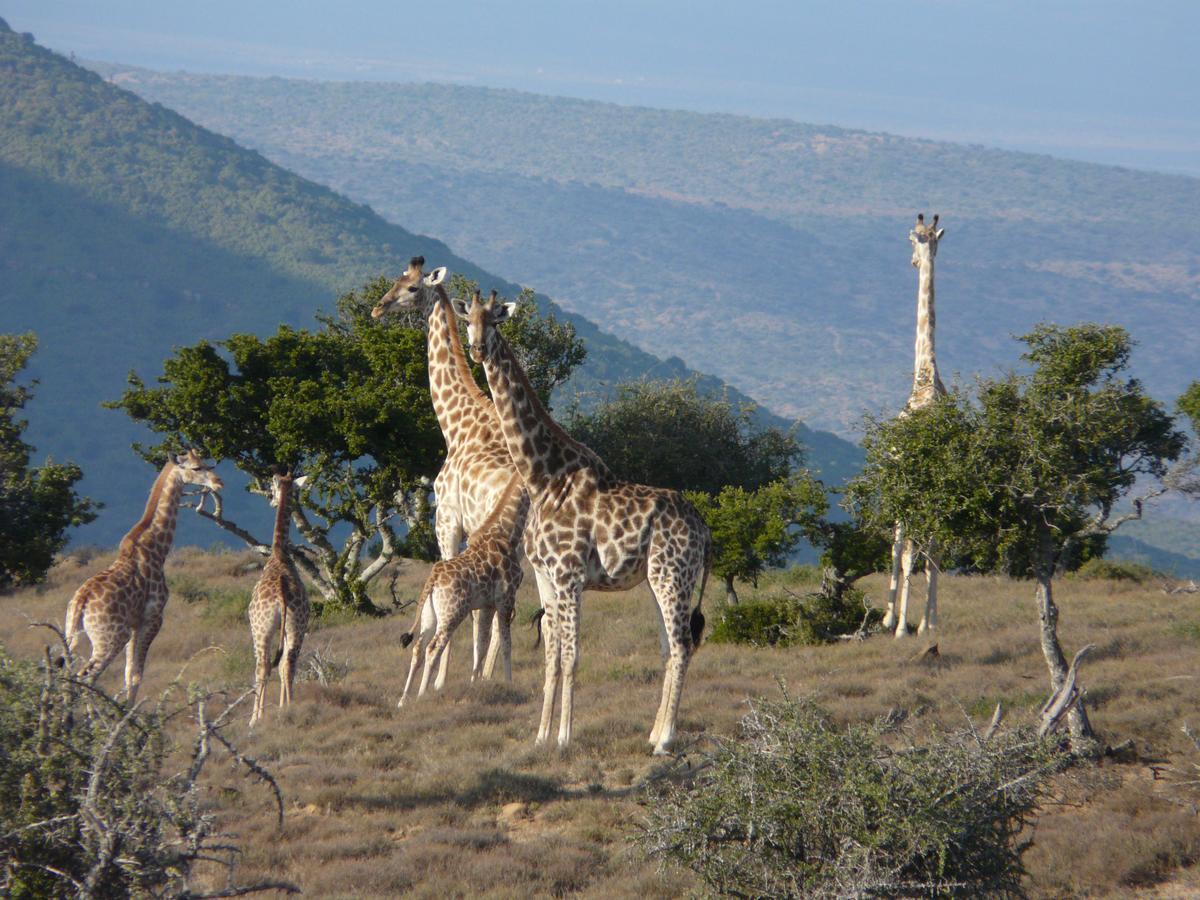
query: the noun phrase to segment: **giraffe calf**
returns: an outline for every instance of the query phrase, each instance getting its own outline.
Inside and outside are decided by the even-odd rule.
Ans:
[[[419,667],[425,663],[417,696],[425,694],[431,673],[446,651],[454,630],[473,609],[484,613],[475,634],[475,663],[471,681],[481,678],[491,636],[489,621],[493,612],[496,617],[499,643],[507,680],[511,682],[511,624],[515,608],[516,594],[523,578],[520,566],[520,545],[529,506],[529,497],[519,476],[513,475],[482,527],[469,540],[467,549],[456,557],[435,563],[422,590],[416,621],[412,630],[401,637],[401,647],[414,645],[408,674],[398,707],[404,705]],[[434,684],[438,691],[444,686],[446,670],[443,665]]]

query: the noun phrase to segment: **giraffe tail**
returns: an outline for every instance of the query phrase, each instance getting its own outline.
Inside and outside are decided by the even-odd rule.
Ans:
[[[90,592],[86,590],[86,584],[76,591],[69,604],[66,613],[64,627],[64,641],[68,656],[73,652],[79,641],[83,628],[83,618],[87,600]]]
[[[542,632],[542,623],[545,613],[545,608],[539,608],[530,618],[529,622],[530,626],[536,628],[536,636],[534,649],[538,648],[541,644],[543,639]]]
[[[283,655],[286,637],[286,628],[287,606],[286,600],[281,598],[281,614],[279,632],[279,642],[277,650],[271,662],[271,668],[274,669],[279,665]]]
[[[417,607],[415,620],[410,631],[401,635],[399,641],[402,649],[410,646],[418,633],[425,604],[432,593],[433,587],[433,580],[432,576],[427,582],[423,590]]]
[[[699,647],[706,621],[702,609],[703,598],[713,559],[711,540],[706,550],[704,566],[702,572],[701,581],[697,604],[690,617],[690,628],[693,651]]]

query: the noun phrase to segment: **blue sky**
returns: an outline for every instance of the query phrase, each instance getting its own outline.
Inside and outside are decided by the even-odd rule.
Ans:
[[[81,56],[166,69],[341,79],[450,81],[655,106],[773,116],[1041,152],[1087,160],[1200,175],[1200,51],[1200,0],[1088,0],[959,0],[812,2],[677,0],[585,2],[581,0],[446,0],[421,4],[365,0],[335,4],[310,0],[207,0],[183,4],[162,0],[10,0],[0,12],[14,29],[33,32],[42,44]]]

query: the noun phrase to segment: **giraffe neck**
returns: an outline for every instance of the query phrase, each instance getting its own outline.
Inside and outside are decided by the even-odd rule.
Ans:
[[[446,293],[438,286],[438,299],[434,302],[428,318],[428,371],[434,409],[449,452],[466,440],[468,429],[479,421],[479,414],[468,414],[469,409],[483,410],[488,419],[494,419],[493,407],[474,380],[462,346],[456,321]]]
[[[936,397],[947,393],[938,371],[935,352],[935,276],[933,259],[925,259],[920,262],[918,271],[917,322],[915,348],[914,379],[908,406],[914,408],[926,405]]]
[[[290,532],[290,508],[292,488],[292,481],[288,480],[281,484],[275,518],[272,546],[272,555],[286,558],[286,549]]]
[[[125,536],[120,544],[120,553],[125,554],[136,551],[158,567],[162,566],[173,542],[178,508],[183,488],[183,482],[175,465],[169,461],[157,478],[149,496],[143,516]]]
[[[593,451],[571,438],[553,420],[546,411],[508,344],[495,333],[495,352],[486,356],[483,365],[508,450],[517,471],[531,495],[537,496],[547,490],[553,478],[586,466],[594,468],[604,475],[608,474],[607,467]]]
[[[480,527],[477,533],[491,540],[497,540],[504,544],[509,555],[515,554],[521,541],[529,507],[529,496],[519,475],[513,475],[488,517]]]

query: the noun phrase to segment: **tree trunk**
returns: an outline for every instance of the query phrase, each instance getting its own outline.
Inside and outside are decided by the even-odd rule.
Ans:
[[[726,602],[735,605],[739,603],[739,599],[735,589],[733,576],[729,575],[724,578],[726,593]]]
[[[1050,538],[1047,534],[1042,540],[1042,546],[1038,561],[1036,598],[1040,622],[1040,643],[1050,674],[1052,689],[1055,693],[1060,690],[1066,681],[1069,668],[1057,635],[1058,609],[1053,599],[1052,584],[1055,562]],[[1080,751],[1087,749],[1086,744],[1096,741],[1081,697],[1068,713],[1068,726],[1073,749]]]

